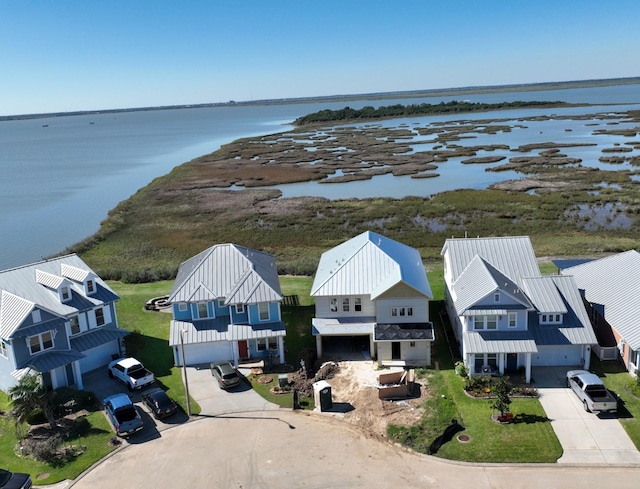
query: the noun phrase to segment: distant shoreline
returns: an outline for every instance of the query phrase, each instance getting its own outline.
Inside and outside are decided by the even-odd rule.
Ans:
[[[43,113],[0,116],[0,121],[20,120],[83,115],[90,115],[144,111],[218,107],[241,106],[276,105],[320,102],[346,102],[356,100],[374,100],[404,98],[416,98],[478,94],[523,91],[539,91],[621,85],[640,84],[640,77],[632,77],[630,78],[622,78],[591,80],[584,80],[561,82],[553,82],[488,86],[475,86],[454,88],[372,93],[291,98],[254,100],[250,101],[234,101],[211,103],[175,105],[129,108]]]

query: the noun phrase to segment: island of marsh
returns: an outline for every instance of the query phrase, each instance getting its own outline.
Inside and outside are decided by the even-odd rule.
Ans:
[[[281,273],[312,274],[322,252],[368,228],[419,249],[425,261],[440,261],[439,252],[446,237],[454,236],[530,235],[538,255],[598,255],[637,247],[639,202],[637,188],[640,158],[640,111],[601,112],[582,107],[580,111],[563,115],[515,114],[505,111],[472,117],[417,120],[398,119],[345,125],[312,125],[277,134],[238,140],[209,155],[192,160],[157,179],[111,211],[98,233],[72,248],[106,278],[141,281],[173,277],[179,263],[215,243],[232,242],[274,253]],[[316,181],[333,185],[318,185],[328,197],[332,188],[345,188],[363,181],[376,181],[380,176],[434,184],[435,188],[456,189],[400,198],[330,199],[323,196],[282,197],[288,183]],[[498,176],[487,189],[470,186],[472,170]],[[456,164],[464,170],[445,179],[447,167]],[[550,126],[556,128],[555,136],[563,140],[547,140]],[[518,135],[533,130],[537,134],[524,139]]]

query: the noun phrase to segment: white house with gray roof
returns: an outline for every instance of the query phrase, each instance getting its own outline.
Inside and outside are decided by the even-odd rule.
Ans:
[[[218,361],[230,361],[236,365],[242,360],[259,359],[284,364],[284,350],[283,339],[286,334],[285,326],[281,316],[280,304],[282,300],[280,285],[274,258],[269,254],[233,244],[219,244],[209,248],[181,264],[169,300],[172,305],[173,318],[171,322],[169,344],[173,348],[175,365],[184,365],[181,352],[184,347],[184,362],[188,365],[206,364]]]
[[[312,330],[315,337],[318,356],[322,358],[324,351],[334,345],[352,347],[363,350],[384,365],[429,365],[431,361],[431,345],[434,339],[434,331],[429,319],[429,303],[432,293],[420,255],[416,249],[375,233],[367,231],[322,254],[312,287],[311,294],[315,299],[315,316],[312,321]]]
[[[561,274],[573,276],[584,297],[591,305],[596,316],[601,327],[608,327],[612,333],[612,343],[618,348],[621,357],[629,372],[635,374],[640,365],[640,254],[635,249],[562,269]]]
[[[459,344],[462,358],[471,375],[504,373],[524,369],[526,381],[530,383],[532,366],[577,366],[588,369],[591,348],[597,341],[577,286],[572,276],[541,276],[529,237],[499,237],[495,238],[447,239],[441,253],[444,258],[445,300],[450,321]]]
[[[0,389],[5,391],[17,384],[20,378],[28,373],[40,373],[45,386],[55,389],[62,386],[75,386],[82,389],[84,373],[106,365],[113,357],[121,354],[120,339],[129,333],[118,328],[115,305],[118,297],[78,255],[68,255],[0,272]]]

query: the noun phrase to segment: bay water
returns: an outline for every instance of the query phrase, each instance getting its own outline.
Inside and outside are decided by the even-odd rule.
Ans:
[[[617,85],[613,86],[546,91],[521,91],[454,96],[377,100],[367,100],[192,108],[93,114],[0,121],[0,266],[0,270],[30,263],[59,252],[96,232],[110,210],[157,177],[194,158],[217,150],[223,145],[239,138],[285,132],[292,129],[291,122],[300,116],[324,109],[402,104],[437,103],[463,99],[475,102],[496,102],[522,100],[545,100],[597,104],[602,106],[544,110],[536,109],[450,116],[425,117],[380,122],[385,125],[426,124],[454,118],[468,120],[529,117],[538,113],[573,114],[614,111],[634,109],[640,101],[640,85]],[[439,177],[432,179],[414,179],[382,175],[367,181],[325,185],[309,183],[278,186],[284,197],[303,195],[320,195],[336,198],[386,196],[398,198],[408,195],[427,195],[459,187],[463,171],[465,187],[484,188],[494,182],[514,178],[513,174],[487,173],[482,165],[463,166],[457,162],[447,162],[438,169]],[[584,121],[567,131],[567,122],[544,121],[527,125],[527,129],[493,137],[487,144],[520,144],[540,141],[540,133],[546,132],[544,141],[555,141],[562,136],[590,140],[593,127],[587,128]],[[484,144],[479,140],[471,144]]]

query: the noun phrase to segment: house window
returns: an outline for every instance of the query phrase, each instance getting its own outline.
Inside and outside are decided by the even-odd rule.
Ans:
[[[337,312],[337,298],[331,298],[330,303],[330,312]]]
[[[179,311],[183,312],[187,311],[187,303],[182,302],[178,304],[178,307]]]
[[[64,286],[62,287],[61,288],[61,297],[63,302],[64,302],[68,301],[71,297],[69,287],[65,286]]]
[[[256,340],[257,348],[258,351],[265,351],[267,348],[267,339],[265,338],[260,338]]]
[[[486,329],[491,330],[495,330],[497,327],[497,317],[494,315],[490,315],[486,317],[487,322],[486,323]]]
[[[392,307],[391,310],[391,316],[393,317],[397,317],[398,315],[398,308],[394,307]]]
[[[79,317],[76,315],[69,317],[70,327],[70,331],[71,335],[74,335],[80,333],[80,328]]]
[[[268,338],[268,346],[270,350],[274,350],[278,349],[278,344],[277,337],[272,337]]]
[[[7,346],[5,342],[0,340],[0,356],[5,357],[3,358],[8,358],[7,347]]]
[[[262,302],[258,304],[259,310],[259,320],[261,321],[268,320],[269,318],[269,303],[263,302]]]
[[[508,326],[509,328],[513,328],[517,327],[517,314],[515,313],[509,313],[508,318]]]
[[[474,316],[474,329],[476,330],[480,330],[484,329],[484,317],[482,316]]]
[[[88,294],[91,294],[95,292],[95,284],[93,280],[88,280],[86,284]]]
[[[96,322],[97,326],[101,326],[105,324],[105,321],[104,312],[103,308],[99,308],[95,310],[95,314]]]
[[[236,304],[235,307],[236,313],[239,314],[243,314],[244,312],[244,304]]]
[[[342,299],[342,311],[345,312],[349,312],[350,310],[350,299],[347,297]]]
[[[394,317],[398,317],[398,316],[402,317],[409,316],[409,317],[413,316],[413,307],[392,307],[391,310],[391,316]]]
[[[495,368],[497,368],[497,354],[493,353],[491,354],[487,354],[487,359],[486,359],[488,367],[489,366]]]
[[[540,323],[543,324],[561,324],[562,322],[562,315],[560,314],[542,314],[540,317]]]
[[[225,299],[222,299],[218,300],[218,307],[220,308],[224,308],[226,307],[225,303]]]
[[[197,304],[198,312],[198,318],[207,318],[208,316],[208,310],[207,303],[205,302],[201,302]]]
[[[413,308],[411,307],[407,307],[407,316],[412,317],[413,315]]]
[[[36,310],[32,311],[32,319],[33,323],[37,323],[41,321],[41,314],[39,310]]]
[[[363,311],[362,310],[362,299],[358,297],[354,298],[354,311],[359,312]]]
[[[560,314],[556,314],[555,317],[555,321],[556,323],[560,323],[561,322],[561,318]]]
[[[28,342],[31,355],[32,354],[38,353],[38,352],[53,348],[53,337],[51,331],[47,331],[38,335],[32,336],[28,338]]]
[[[414,341],[410,341],[409,343],[409,347],[411,348],[415,348],[416,346],[416,342]]]
[[[498,303],[499,301],[500,303],[500,294],[501,293],[498,292],[494,293],[494,302]]]

